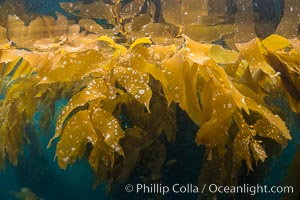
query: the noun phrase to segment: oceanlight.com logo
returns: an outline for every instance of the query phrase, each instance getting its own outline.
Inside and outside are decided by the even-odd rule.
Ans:
[[[292,193],[295,191],[294,190],[293,186],[276,186],[258,185],[260,184],[254,185],[244,184],[240,186],[219,186],[215,184],[210,184],[208,187],[208,191],[211,193],[218,193],[223,194],[221,193],[230,194],[243,194],[243,193],[252,195],[252,196],[260,193],[261,194],[266,194],[285,193]]]
[[[125,187],[125,191],[129,193],[144,194],[160,194],[165,195],[169,193],[182,194],[195,194],[206,193],[233,194],[247,194],[251,195],[262,194],[288,193],[293,193],[294,191],[293,186],[276,186],[258,185],[260,184],[254,185],[245,184],[238,186],[223,186],[215,184],[205,184],[200,187],[196,185],[190,184],[183,185],[177,184],[171,185],[173,186],[164,185],[160,183],[155,183],[151,184],[135,184],[137,185],[127,184]]]

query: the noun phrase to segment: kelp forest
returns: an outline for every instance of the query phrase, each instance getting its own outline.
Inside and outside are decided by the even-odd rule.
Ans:
[[[91,0],[59,2],[27,0],[0,0],[0,160],[1,174],[5,173],[8,167],[18,167],[26,154],[43,138],[47,138],[47,142],[39,147],[44,152],[54,150],[50,161],[61,168],[61,173],[83,162],[88,163],[94,182],[88,186],[91,190],[104,187],[103,193],[109,197],[113,193],[119,193],[118,199],[176,199],[176,194],[163,194],[156,191],[140,193],[135,190],[129,195],[124,190],[125,184],[172,185],[178,176],[184,176],[193,171],[181,184],[193,183],[195,188],[210,184],[233,186],[245,184],[256,185],[272,175],[272,166],[279,160],[284,160],[284,153],[290,144],[296,146],[289,154],[291,158],[281,170],[286,171],[281,184],[293,186],[293,192],[279,194],[281,199],[300,199],[300,150],[297,146],[300,140],[299,132],[300,118],[300,49],[299,32],[300,0]],[[180,194],[182,199],[250,199],[248,193],[215,193],[201,189],[195,194]],[[41,199],[42,194],[32,188],[10,193],[11,197],[22,199]],[[261,196],[250,195],[251,199],[267,199],[268,193]],[[23,193],[29,193],[34,197],[30,198]],[[48,5],[48,12],[41,10]],[[36,159],[29,152],[29,159]]]

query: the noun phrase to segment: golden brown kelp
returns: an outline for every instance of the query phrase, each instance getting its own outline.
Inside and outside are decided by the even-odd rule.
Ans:
[[[292,110],[299,114],[299,51],[299,42],[296,38],[292,43],[280,35],[272,35],[261,41],[253,34],[251,18],[247,18],[251,4],[237,4],[238,11],[225,16],[222,6],[213,7],[217,2],[206,4],[215,8],[209,11],[204,3],[196,6],[201,10],[199,17],[192,8],[189,1],[182,1],[175,9],[174,13],[170,11],[170,1],[162,1],[160,23],[153,23],[157,18],[152,15],[157,5],[140,1],[134,1],[124,4],[117,1],[111,4],[99,1],[92,4],[72,3],[61,3],[65,10],[82,17],[77,24],[58,13],[56,19],[45,16],[36,18],[26,25],[16,16],[8,15],[6,28],[1,27],[0,44],[1,94],[5,97],[1,100],[0,119],[0,163],[2,167],[7,154],[11,163],[16,164],[18,155],[22,152],[23,141],[27,139],[25,129],[30,123],[35,113],[40,112],[44,120],[41,124],[50,123],[54,103],[61,98],[67,99],[67,103],[59,113],[56,123],[55,134],[49,142],[49,148],[54,140],[58,140],[56,147],[56,156],[59,166],[63,169],[81,159],[86,158],[95,173],[97,182],[108,180],[112,183],[125,179],[140,165],[147,169],[149,178],[157,181],[166,156],[166,144],[176,140],[176,124],[175,109],[182,109],[199,128],[196,134],[195,143],[206,147],[206,163],[203,172],[209,168],[216,169],[217,182],[224,185],[228,180],[232,184],[243,162],[253,171],[253,162],[264,162],[268,155],[265,150],[266,138],[274,141],[283,147],[291,137],[284,121],[272,111],[266,100],[274,98],[278,93],[286,97]],[[224,40],[236,50],[226,49],[220,46],[198,41],[212,41],[217,40],[228,34],[234,34]],[[109,24],[99,25],[93,18],[106,19]],[[205,40],[193,34],[203,29]],[[105,10],[104,14],[94,15],[93,9]],[[239,31],[249,33],[248,37],[239,37]],[[14,29],[16,25],[21,28],[22,36]],[[218,18],[218,13],[224,13],[224,18]],[[212,30],[218,30],[217,35],[211,35]],[[232,22],[234,16],[241,19]],[[174,38],[179,30],[180,35]],[[200,177],[205,177],[202,172]]]
[[[38,95],[38,91],[34,92],[33,86],[39,88],[47,88],[58,83],[73,84],[78,87],[71,96],[68,103],[61,112],[56,124],[56,132],[52,140],[61,137],[57,145],[56,154],[60,167],[65,168],[84,155],[88,143],[93,146],[89,157],[90,163],[97,172],[98,161],[113,169],[116,160],[115,156],[123,156],[124,152],[119,140],[126,136],[119,118],[123,111],[118,111],[122,104],[126,105],[126,114],[130,113],[131,121],[134,125],[149,134],[154,141],[158,139],[156,133],[159,129],[150,129],[148,123],[155,123],[151,120],[151,108],[160,103],[164,108],[172,102],[179,103],[180,108],[186,111],[190,118],[200,127],[195,140],[197,144],[203,144],[210,149],[218,148],[217,157],[223,157],[226,151],[232,151],[236,164],[243,160],[247,162],[248,168],[252,170],[252,158],[250,152],[252,152],[256,161],[265,159],[266,155],[260,143],[256,138],[256,134],[265,137],[269,137],[284,145],[286,139],[290,139],[289,133],[281,119],[270,112],[261,98],[256,98],[247,86],[234,83],[220,65],[233,64],[242,60],[235,51],[231,51],[209,44],[200,44],[186,37],[185,47],[178,50],[174,47],[153,47],[146,48],[139,45],[152,44],[148,38],[139,38],[127,48],[116,43],[111,39],[103,36],[97,40],[106,42],[114,48],[104,55],[99,51],[93,49],[77,52],[65,52],[50,70],[42,76],[35,74],[25,74],[23,79],[17,72],[29,64],[23,65],[24,60],[14,66],[5,65],[5,76],[9,75],[12,67],[17,67],[11,78],[13,88],[18,88],[22,91],[33,92],[26,94],[30,96],[15,96],[8,90],[5,97],[5,106],[9,99],[30,102],[19,112],[12,112],[16,115],[22,117],[24,112],[30,113],[18,121],[31,119],[36,109],[36,102],[42,94]],[[150,106],[152,93],[149,74],[160,83],[166,100],[156,101]],[[251,119],[251,113],[255,113],[260,117],[251,125],[244,116],[249,115]],[[238,125],[236,131],[230,139],[229,135],[229,129],[232,124]],[[167,124],[174,123],[166,112]],[[233,143],[231,150],[225,148],[228,142]],[[32,84],[25,89],[24,79]],[[18,87],[17,80],[22,82],[22,87]],[[101,162],[94,157],[100,155]],[[157,57],[153,64],[152,56]],[[23,54],[35,54],[30,51]],[[140,103],[140,110],[135,111]],[[83,80],[80,85],[74,84]],[[18,124],[13,127],[23,127]],[[44,91],[45,95],[50,91]],[[5,152],[10,153],[9,148]],[[7,124],[9,130],[11,125]],[[19,143],[14,146],[21,146]],[[160,123],[165,123],[163,119]]]

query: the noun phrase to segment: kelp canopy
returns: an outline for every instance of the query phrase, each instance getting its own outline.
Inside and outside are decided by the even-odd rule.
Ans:
[[[55,132],[47,147],[53,146],[53,141],[58,141],[56,145],[56,157],[59,166],[63,169],[80,159],[86,158],[94,172],[97,183],[108,180],[112,183],[128,178],[139,164],[149,170],[148,177],[152,180],[158,180],[166,158],[166,144],[176,141],[176,109],[182,109],[199,128],[195,138],[195,143],[206,147],[206,162],[211,162],[218,166],[219,183],[233,181],[244,160],[249,170],[253,170],[253,162],[264,162],[268,155],[263,147],[269,138],[284,147],[291,136],[284,122],[270,103],[277,98],[286,99],[294,113],[300,112],[300,52],[300,43],[297,37],[298,19],[298,9],[293,5],[294,1],[285,1],[284,14],[276,29],[276,22],[265,21],[277,33],[262,39],[256,37],[260,24],[254,24],[256,16],[251,1],[163,0],[159,1],[143,0],[122,1],[117,0],[84,2],[60,3],[61,8],[75,16],[70,20],[58,12],[55,18],[48,16],[40,16],[24,12],[26,6],[18,1],[5,1],[1,8],[0,47],[1,98],[0,117],[0,167],[7,160],[16,166],[18,157],[23,150],[24,141],[30,143],[26,127],[32,125],[34,116],[39,112],[40,118],[40,127],[47,128],[54,119],[56,124]],[[66,99],[67,103],[55,118],[55,103],[60,99]]]

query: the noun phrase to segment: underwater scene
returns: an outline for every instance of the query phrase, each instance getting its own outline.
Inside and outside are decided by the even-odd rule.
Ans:
[[[150,200],[253,200],[300,200],[300,26],[300,0],[67,0],[0,0],[0,200]]]

